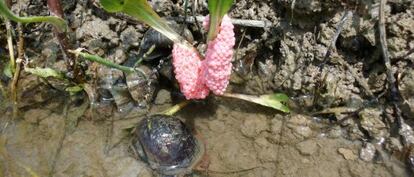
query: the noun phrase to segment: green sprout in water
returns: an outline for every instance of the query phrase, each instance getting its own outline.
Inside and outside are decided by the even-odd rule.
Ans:
[[[145,72],[141,70],[138,68],[136,68],[125,66],[120,65],[113,62],[109,60],[96,55],[94,55],[83,52],[81,48],[74,50],[68,50],[68,52],[72,53],[85,59],[94,62],[96,62],[105,66],[111,68],[117,69],[127,74],[130,74],[136,72],[140,72],[145,78]]]
[[[12,13],[8,8],[5,2],[5,0],[0,0],[0,14],[9,19],[16,22],[25,23],[29,23],[46,22],[51,24],[55,26],[58,30],[62,32],[66,32],[67,30],[67,23],[61,18],[53,16],[40,16],[22,17],[18,16]]]
[[[90,54],[83,52],[80,51],[83,49],[79,49],[75,50],[69,50],[68,52],[72,53],[76,55],[80,56],[85,59],[94,62],[96,62],[103,65],[108,67],[117,69],[129,74],[135,72],[135,71],[133,68],[125,66],[120,65],[112,62],[99,56]]]

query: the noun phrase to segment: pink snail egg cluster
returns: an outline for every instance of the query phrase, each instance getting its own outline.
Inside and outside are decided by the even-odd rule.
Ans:
[[[232,65],[231,61],[233,56],[233,49],[235,42],[235,35],[233,29],[234,27],[229,17],[227,15],[223,17],[219,31],[215,39],[209,42],[204,62],[202,63],[205,65],[204,76],[204,81],[206,85],[214,94],[218,95],[222,95],[226,89],[231,75]]]
[[[182,44],[174,44],[172,52],[173,59],[173,63],[175,76],[179,84],[181,92],[185,95],[186,99],[203,99],[209,95],[209,89],[205,85],[202,80],[201,73],[202,75],[201,59],[198,53],[195,48],[191,48],[186,46]]]
[[[208,95],[210,90],[217,95],[222,95],[227,87],[231,73],[232,67],[231,61],[233,56],[233,49],[235,42],[234,32],[233,29],[234,27],[230,19],[226,14],[223,18],[217,35],[215,39],[209,42],[205,58],[202,62],[197,50],[181,44],[174,44],[172,53],[173,55],[173,62],[176,78],[179,83],[181,92],[185,95],[186,99],[203,99]],[[209,17],[205,19],[204,26],[208,26]]]

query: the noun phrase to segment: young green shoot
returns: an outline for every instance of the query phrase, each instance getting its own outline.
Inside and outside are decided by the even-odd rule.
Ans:
[[[289,113],[290,109],[285,105],[281,102],[286,102],[290,99],[287,95],[280,93],[271,94],[256,96],[252,95],[248,95],[231,93],[224,93],[222,96],[226,97],[235,98],[258,104],[263,106],[270,107],[277,110],[287,113]]]
[[[83,52],[79,49],[75,50],[68,50],[68,52],[72,53],[85,59],[94,62],[96,62],[103,65],[108,67],[117,69],[129,74],[135,72],[135,69],[131,67],[123,66],[112,62],[99,56],[90,54]]]
[[[117,69],[126,73],[126,74],[130,74],[135,72],[139,72],[142,73],[143,76],[147,76],[145,74],[145,72],[138,68],[129,67],[120,65],[110,61],[110,60],[103,58],[99,56],[90,54],[83,52],[82,51],[81,47],[80,49],[74,50],[69,50],[67,51],[76,55],[76,56],[80,56],[85,59],[94,62],[96,62],[105,66],[111,68]]]
[[[211,40],[215,39],[216,36],[218,32],[218,29],[221,23],[221,21],[224,15],[228,12],[231,7],[232,3],[233,5],[233,0],[209,0],[208,3],[208,7],[210,15],[210,21],[209,30],[207,38],[207,41],[211,41]]]
[[[114,13],[118,12],[122,12],[133,17],[142,22],[150,26],[159,32],[164,35],[175,43],[180,43],[186,41],[168,25],[165,20],[161,19],[155,11],[151,7],[147,0],[100,0],[100,3],[106,11]]]
[[[22,17],[18,16],[12,13],[8,7],[6,5],[5,0],[0,0],[0,14],[9,19],[16,22],[25,23],[33,23],[44,22],[49,23],[55,26],[58,30],[62,32],[66,32],[67,30],[67,23],[61,18],[53,16],[40,16]]]

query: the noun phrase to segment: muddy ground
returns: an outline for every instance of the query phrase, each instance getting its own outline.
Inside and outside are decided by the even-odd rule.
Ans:
[[[271,25],[264,28],[236,26],[237,52],[234,61],[234,71],[228,91],[254,95],[282,92],[290,96],[292,113],[288,114],[235,99],[213,97],[192,103],[175,115],[203,136],[207,145],[207,153],[211,163],[207,171],[195,171],[195,176],[353,176],[412,176],[413,165],[408,162],[414,158],[411,152],[414,134],[412,130],[414,111],[414,53],[414,1],[388,1],[385,12],[387,39],[393,71],[402,99],[397,103],[402,112],[403,123],[399,122],[391,103],[378,35],[378,0],[352,1],[293,1],[287,0],[269,1],[253,1],[241,0],[234,4],[229,14],[233,18],[249,20],[259,20]],[[71,96],[54,83],[23,72],[19,84],[19,117],[11,121],[12,113],[7,97],[0,94],[1,102],[0,175],[9,176],[157,176],[147,165],[134,157],[130,150],[130,129],[146,115],[162,111],[183,99],[168,76],[160,74],[158,90],[150,104],[130,109],[102,98],[93,101],[84,93]],[[72,30],[75,45],[120,64],[140,56],[140,43],[149,27],[117,15],[110,15],[91,2],[82,1],[63,1],[65,14]],[[31,66],[48,67],[65,71],[59,46],[53,35],[51,27],[44,24],[24,25],[25,53]],[[184,17],[183,1],[157,0],[151,3],[162,17]],[[90,82],[120,76],[119,72],[100,65],[84,62]],[[44,1],[19,1],[12,7],[16,11],[20,9],[27,15],[49,15]],[[6,31],[2,22],[0,37],[0,60],[7,61]],[[203,50],[203,33],[191,22],[188,27],[193,34],[196,46]],[[157,69],[168,68],[168,57],[164,57],[161,65],[157,60],[143,62],[146,66]],[[205,2],[200,0],[195,15],[204,15],[208,13]],[[338,28],[342,28],[334,47],[329,47]],[[6,76],[0,75],[1,84],[6,86],[10,81]],[[97,88],[108,89],[105,85],[97,83]]]

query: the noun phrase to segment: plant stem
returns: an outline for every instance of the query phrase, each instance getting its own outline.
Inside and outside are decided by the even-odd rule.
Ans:
[[[173,115],[180,110],[190,103],[190,101],[188,100],[184,100],[186,101],[183,101],[178,104],[177,104],[170,108],[162,112],[161,114],[171,116]]]
[[[78,50],[69,50],[67,51],[76,55],[78,55],[82,57],[87,60],[99,63],[106,66],[111,68],[115,68],[120,70],[126,73],[132,73],[136,71],[134,68],[129,67],[120,65],[112,62],[106,59],[100,57],[96,55],[92,55],[87,53],[82,52]]]
[[[75,61],[76,57],[74,54],[68,52],[68,50],[73,48],[73,47],[72,43],[68,42],[70,41],[67,34],[67,31],[61,31],[55,27],[53,31],[59,42],[59,44],[63,53],[63,56],[66,63],[67,71],[72,74],[71,77],[78,83],[83,83],[85,78],[84,77],[84,73],[79,67],[77,64],[76,59]],[[47,3],[49,10],[53,16],[55,16],[59,18],[64,19],[64,15],[63,10],[61,6],[60,0],[47,0]]]
[[[51,16],[40,16],[24,17],[20,17],[12,13],[7,6],[4,0],[0,0],[0,13],[10,20],[22,23],[27,23],[46,22],[50,23],[53,25],[58,29],[61,31],[65,31],[67,30],[67,26],[66,22],[62,19],[57,17]]]
[[[135,67],[137,66],[145,59],[155,50],[156,46],[157,45],[152,45],[144,55],[137,60],[133,66]]]
[[[4,18],[6,26],[7,34],[7,40],[9,51],[10,62],[10,66],[12,73],[14,73],[15,67],[14,49],[13,46],[12,33],[10,20],[9,20],[6,18]],[[11,0],[7,0],[5,3],[8,8],[10,8],[12,4]]]
[[[14,74],[11,86],[11,93],[13,108],[13,119],[17,118],[18,114],[18,98],[17,94],[18,88],[18,84],[21,68],[21,63],[24,57],[24,41],[22,29],[21,24],[18,24],[19,41],[18,42],[18,58],[16,61],[16,69]]]
[[[208,42],[216,38],[217,33],[223,17],[227,12],[230,8],[233,2],[233,0],[209,0],[208,3],[208,7],[210,15],[209,32],[208,30],[207,41]]]

